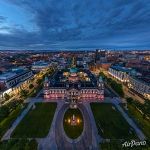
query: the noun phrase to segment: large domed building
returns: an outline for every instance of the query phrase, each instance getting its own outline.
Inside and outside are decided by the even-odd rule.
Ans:
[[[78,74],[78,69],[74,67],[75,68],[70,68],[69,71],[70,75],[69,73],[68,81],[73,82],[77,82],[79,80],[78,76],[77,72]]]
[[[102,80],[102,78],[97,79],[89,70],[83,69],[77,69],[73,60],[73,64],[70,69],[64,70],[58,70],[51,79],[48,80],[47,78],[45,79],[44,88],[44,97],[45,99],[50,101],[51,99],[56,100],[70,100],[81,101],[85,100],[96,101],[103,101],[104,99],[104,84]]]

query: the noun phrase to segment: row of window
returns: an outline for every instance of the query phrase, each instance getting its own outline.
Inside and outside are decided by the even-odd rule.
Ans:
[[[33,73],[31,72],[29,73],[28,73],[24,75],[14,79],[15,80],[12,80],[7,83],[10,87],[14,85],[15,85],[15,84],[20,82],[20,80],[27,78]]]
[[[70,91],[69,94],[76,95],[80,92],[80,94],[93,93],[93,94],[96,93],[100,93],[96,90],[80,90],[82,91],[77,92],[79,91]],[[50,90],[49,93],[51,94],[58,93],[62,94],[66,93],[66,90]]]

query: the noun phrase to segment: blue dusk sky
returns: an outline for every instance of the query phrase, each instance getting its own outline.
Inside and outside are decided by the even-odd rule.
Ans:
[[[119,49],[150,49],[150,0],[0,0],[0,49],[94,49],[98,48]]]

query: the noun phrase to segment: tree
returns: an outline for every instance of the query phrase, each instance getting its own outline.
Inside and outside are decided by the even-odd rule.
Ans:
[[[28,93],[28,91],[26,90],[22,90],[20,91],[21,97],[26,97]]]
[[[133,103],[133,99],[130,97],[129,97],[125,100],[127,100],[127,103],[132,104]]]
[[[106,78],[105,74],[102,72],[100,72],[99,74],[104,80]]]
[[[113,80],[109,78],[107,79],[109,80],[107,80],[111,87],[122,97],[124,97],[124,94],[122,84],[120,84]]]
[[[9,100],[10,99],[10,95],[6,93],[4,95],[5,100]]]
[[[35,83],[40,84],[42,83],[42,79],[37,79],[37,82]]]
[[[29,89],[31,89],[35,86],[32,84],[31,84],[29,85]]]
[[[0,121],[1,121],[6,117],[9,115],[9,108],[8,107],[4,105],[5,106],[0,107]]]
[[[143,108],[143,113],[146,115],[150,115],[150,101],[149,100],[145,100],[145,102]]]

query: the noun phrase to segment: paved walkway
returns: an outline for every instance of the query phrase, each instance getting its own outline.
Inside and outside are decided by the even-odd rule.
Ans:
[[[63,117],[63,114],[66,108],[66,105],[68,108],[68,104],[65,104],[63,100],[58,100],[57,103],[57,107],[52,123],[51,127],[48,134],[46,138],[37,138],[38,145],[38,149],[41,150],[55,150],[59,149],[60,150],[64,150],[68,145],[71,149],[76,150],[80,150],[85,149],[85,146],[87,146],[87,150],[98,150],[99,148],[99,143],[104,140],[103,139],[99,134],[98,136],[98,131],[96,126],[94,117],[90,106],[90,102],[85,102],[81,104],[79,104],[79,107],[82,111],[85,122],[85,126],[87,130],[87,132],[86,132],[78,143],[75,143],[73,140],[70,144],[66,139],[67,139],[64,135],[64,131],[62,131],[61,125]],[[143,132],[139,129],[135,123],[127,114],[119,104],[122,103],[121,99],[114,97],[116,98],[108,98],[102,103],[113,103],[132,128],[134,129],[137,135],[140,140],[144,140],[145,138]],[[32,98],[27,101],[29,104],[27,107],[15,121],[12,125],[10,129],[5,133],[2,139],[3,140],[8,140],[14,130],[23,118],[28,112],[32,106],[35,102],[50,102],[48,101],[44,101],[44,99],[42,98]],[[53,102],[53,100],[50,101]]]
[[[49,132],[46,138],[39,139],[37,140],[38,142],[38,149],[41,150],[57,150],[57,145],[55,139],[55,127],[56,119],[58,115],[59,110],[60,110],[64,103],[61,101],[60,100],[57,104],[57,108],[52,122]]]
[[[78,107],[82,113],[84,120],[84,128],[82,133],[80,137],[75,140],[73,140],[67,137],[64,131],[63,126],[63,117],[65,112],[69,107],[69,105],[65,103],[59,112],[58,116],[56,121],[55,132],[56,137],[55,137],[58,148],[58,150],[86,150],[95,150],[95,148],[93,144],[92,143],[92,130],[93,132],[91,125],[90,119],[87,111],[85,107],[81,104],[78,105]]]
[[[143,132],[139,128],[133,120],[133,119],[128,116],[128,115],[120,105],[122,103],[123,103],[125,102],[120,99],[121,98],[116,97],[112,98],[111,97],[107,97],[102,103],[111,103],[115,105],[118,110],[122,115],[128,123],[134,130],[136,133],[136,134],[140,140],[145,140],[146,138]],[[97,130],[96,125],[94,119],[93,114],[91,113],[88,114],[92,115],[91,118],[93,118],[91,121],[95,129]],[[91,111],[90,106],[91,105],[87,105],[86,108],[90,111]],[[102,139],[101,136],[99,142],[100,142],[105,139]],[[95,133],[98,133],[96,130]],[[94,125],[93,123],[94,121]],[[86,106],[86,103],[85,104]]]
[[[95,121],[92,111],[90,105],[90,103],[84,103],[84,105],[86,108],[90,118],[90,121],[92,125],[92,131],[93,129],[92,136],[92,144],[94,145],[95,149],[100,149],[99,146],[99,144],[103,139],[98,133],[97,127]]]
[[[132,117],[131,119],[128,115],[119,104],[120,99],[119,98],[115,99],[117,98],[113,99],[112,103],[113,101],[113,103],[120,112],[124,118],[125,118],[128,123],[135,131],[137,135],[140,140],[145,140],[146,138],[142,131],[141,131],[132,119]]]
[[[8,129],[6,133],[4,135],[1,140],[6,140],[10,139],[10,137],[12,133],[17,126],[24,117],[28,112],[32,106],[33,104],[34,103],[30,103],[25,110],[24,109],[20,116],[18,116],[18,117],[12,125],[10,129]]]
[[[133,119],[128,116],[128,115],[124,110],[119,104],[124,103],[121,99],[117,97],[111,98],[107,97],[109,98],[105,98],[105,102],[104,100],[103,103],[111,103],[115,105],[118,110],[122,115],[128,123],[135,131],[137,135],[140,140],[145,140],[146,138],[144,134],[139,128],[133,120]]]
[[[93,144],[94,144],[96,148],[97,146],[97,144],[103,139],[98,133],[98,132],[95,121],[92,110],[91,111],[90,103],[84,103],[83,105],[85,106],[88,112],[90,119],[90,120],[92,124],[93,133],[92,137],[93,135],[92,141],[93,139]]]
[[[23,111],[17,118],[13,123],[12,125],[7,131],[4,135],[1,140],[6,140],[10,139],[11,135],[12,134],[14,130],[24,117],[29,111],[31,107],[32,107],[35,102],[43,102],[43,98],[36,98],[41,94],[42,90],[37,94],[38,95],[34,98],[30,98],[25,101],[29,103],[26,109],[24,110]]]
[[[109,97],[105,97],[104,99],[105,100],[100,103],[114,103],[115,102],[114,99],[117,99],[117,104],[125,104],[126,102],[119,99],[120,98],[115,97],[113,98]]]

